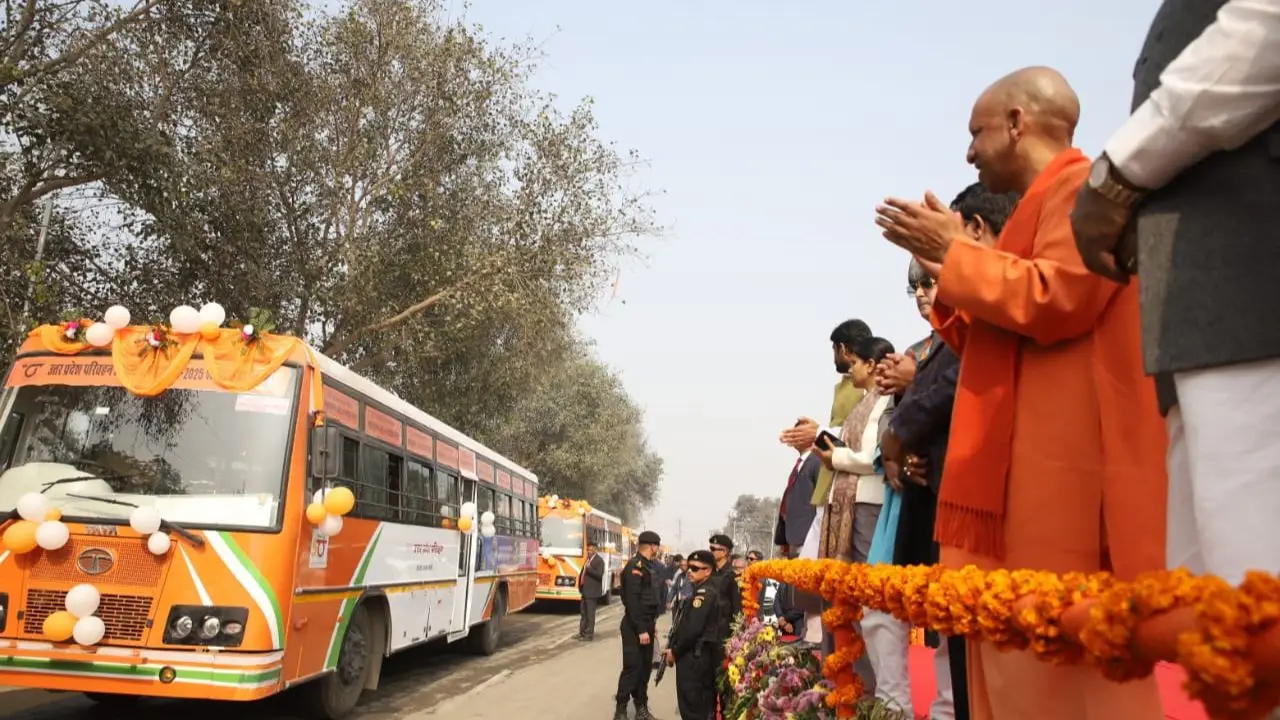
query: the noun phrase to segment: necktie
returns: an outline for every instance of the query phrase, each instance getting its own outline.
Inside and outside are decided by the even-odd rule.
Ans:
[[[782,497],[779,510],[781,515],[785,517],[787,502],[787,498],[798,476],[798,472],[805,458],[804,456],[800,456],[797,460],[789,477],[785,492]]]

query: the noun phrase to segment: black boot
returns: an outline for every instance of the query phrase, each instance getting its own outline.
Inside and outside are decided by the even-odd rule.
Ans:
[[[646,703],[643,704],[637,703],[636,710],[636,720],[657,720],[657,718],[651,714]]]
[[[628,704],[626,700],[616,703],[616,707],[613,720],[628,720],[627,707]]]

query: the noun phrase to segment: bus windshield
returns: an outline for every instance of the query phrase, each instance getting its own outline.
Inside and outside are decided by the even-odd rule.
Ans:
[[[557,555],[581,557],[584,551],[583,522],[581,517],[571,518],[558,517],[554,515],[548,515],[541,520],[541,545],[543,549]]]
[[[25,493],[43,491],[65,516],[98,522],[126,522],[135,505],[153,505],[165,520],[196,527],[273,527],[277,522],[288,455],[298,370],[283,367],[271,380],[274,392],[267,394],[243,394],[212,390],[171,389],[154,398],[139,397],[118,386],[36,385],[7,390],[4,422],[0,429],[0,512],[11,510]]]

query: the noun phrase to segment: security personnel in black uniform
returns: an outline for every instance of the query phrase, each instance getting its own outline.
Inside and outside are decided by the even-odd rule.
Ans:
[[[621,622],[621,637],[623,649],[623,665],[618,684],[614,720],[627,720],[628,700],[634,700],[637,720],[656,720],[648,709],[647,696],[648,684],[651,677],[659,602],[655,577],[650,561],[656,554],[661,543],[660,537],[652,531],[643,531],[638,538],[638,552],[623,568],[620,575],[624,615]]]
[[[709,540],[710,551],[715,559],[715,565],[710,582],[714,584],[717,591],[719,608],[718,617],[718,635],[723,643],[727,643],[732,633],[732,625],[742,611],[741,593],[737,576],[732,567],[731,556],[734,544],[727,535],[719,534],[712,536]],[[722,708],[728,708],[733,701],[733,695],[727,691],[719,698]]]
[[[688,556],[688,576],[694,590],[690,599],[683,601],[680,620],[673,629],[671,642],[666,654],[666,663],[676,667],[676,693],[681,720],[708,720],[714,716],[716,707],[716,681],[724,650],[719,633],[719,596],[716,584],[710,581],[715,559],[709,551],[699,549]]]

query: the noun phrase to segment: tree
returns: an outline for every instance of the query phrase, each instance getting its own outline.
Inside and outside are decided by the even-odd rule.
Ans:
[[[543,493],[586,499],[595,507],[631,522],[656,499],[662,472],[662,459],[649,449],[642,427],[642,414],[626,394],[617,376],[594,359],[588,348],[579,343],[568,350],[566,359],[555,374],[546,377],[521,397],[510,420],[494,434],[501,447],[509,447],[521,457],[536,458]]]
[[[76,307],[94,313],[118,301],[140,318],[164,318],[177,304],[217,300],[236,318],[265,308],[277,325],[546,476],[543,454],[558,457],[607,440],[619,451],[607,482],[608,501],[631,512],[653,501],[662,464],[645,445],[640,414],[612,375],[587,352],[572,330],[640,239],[657,232],[645,198],[625,183],[638,158],[600,140],[588,100],[567,113],[529,86],[534,49],[494,44],[475,27],[440,21],[439,6],[428,0],[353,0],[334,14],[314,14],[301,0],[143,0],[121,11],[89,0],[37,1],[43,23],[0,35],[7,52],[21,48],[21,68],[4,76],[0,109],[11,138],[0,177],[0,229],[11,252],[0,257],[9,350],[35,317],[46,319]],[[554,439],[535,433],[528,413],[557,404],[547,387],[567,388],[579,380],[595,390],[573,400],[610,408],[604,436],[580,408],[561,408],[579,418]],[[56,197],[42,263],[34,263],[42,197]]]
[[[734,539],[736,553],[744,554],[751,549],[759,550],[767,557],[772,543],[780,499],[769,497],[759,497],[749,494],[741,494],[735,501],[729,513],[723,528],[714,532],[726,534]]]

